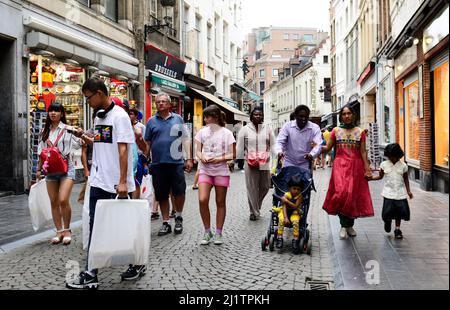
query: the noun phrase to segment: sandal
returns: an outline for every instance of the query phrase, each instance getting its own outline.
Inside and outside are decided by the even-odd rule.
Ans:
[[[61,244],[59,243],[63,242],[63,234],[64,230],[60,230],[58,231],[57,229],[56,234],[57,232],[57,236],[56,236],[51,239],[51,243],[54,245]]]
[[[67,246],[70,245],[70,244],[72,240],[72,239],[71,235],[69,236],[64,236],[63,240],[62,238],[63,245]],[[63,231],[68,232],[71,234],[71,230],[72,229],[66,229]]]

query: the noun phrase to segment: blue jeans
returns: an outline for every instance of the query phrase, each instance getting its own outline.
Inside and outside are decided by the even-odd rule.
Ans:
[[[93,187],[92,186],[90,190],[89,211],[90,220],[89,223],[89,240],[87,252],[86,265],[86,270],[88,270],[88,263],[89,251],[92,233],[95,215],[96,205],[98,200],[108,200],[115,199],[117,195],[117,194],[110,193],[103,190],[99,188]],[[98,269],[94,269],[96,270],[92,270],[90,271],[96,274],[98,273]],[[130,197],[131,199],[131,195],[130,193]]]

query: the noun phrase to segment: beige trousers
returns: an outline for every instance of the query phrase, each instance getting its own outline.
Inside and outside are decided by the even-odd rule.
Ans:
[[[250,214],[253,214],[258,217],[260,214],[262,203],[270,188],[270,170],[261,170],[257,168],[250,168],[246,162],[244,167],[245,171],[245,175],[247,191],[248,201],[250,210]]]

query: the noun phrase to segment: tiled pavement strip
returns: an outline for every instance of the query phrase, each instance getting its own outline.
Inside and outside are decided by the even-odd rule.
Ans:
[[[185,232],[180,236],[156,237],[160,222],[152,222],[152,240],[148,275],[136,282],[120,283],[119,274],[124,268],[109,268],[102,270],[99,277],[102,289],[271,289],[304,289],[306,278],[328,282],[335,281],[333,288],[342,289],[448,289],[448,195],[422,192],[412,181],[412,188],[415,198],[410,201],[412,221],[402,225],[405,240],[397,240],[383,231],[383,224],[380,217],[382,201],[380,194],[382,182],[371,182],[371,190],[376,214],[374,218],[356,220],[358,237],[346,240],[338,240],[339,222],[336,217],[328,217],[321,208],[327,190],[330,173],[328,169],[315,171],[315,183],[319,193],[312,195],[310,218],[313,240],[312,256],[294,256],[287,252],[282,254],[260,251],[260,241],[266,230],[271,200],[269,194],[264,203],[264,219],[257,222],[249,222],[243,174],[239,171],[232,175],[232,185],[228,197],[228,210],[224,233],[226,243],[222,246],[199,247],[198,243],[202,234],[201,222],[198,211],[197,193],[189,189],[184,213]],[[70,247],[50,246],[47,239],[0,254],[0,289],[63,289],[66,271],[65,266],[69,260],[79,261],[83,267],[85,255],[81,249],[80,228],[74,230],[76,239]],[[379,279],[369,277],[372,270]],[[50,273],[52,277],[42,277],[42,273]],[[366,281],[366,274],[374,283]],[[280,282],[280,272],[285,280]],[[378,265],[380,272],[375,272]]]

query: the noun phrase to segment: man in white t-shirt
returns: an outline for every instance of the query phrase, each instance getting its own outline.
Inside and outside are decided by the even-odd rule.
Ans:
[[[129,194],[135,190],[135,186],[133,172],[133,162],[132,145],[135,141],[134,133],[129,116],[124,109],[114,104],[110,99],[108,95],[108,91],[103,81],[99,79],[89,79],[83,86],[82,91],[88,103],[94,110],[96,117],[94,123],[94,137],[93,139],[79,130],[78,135],[87,143],[93,143],[93,150],[92,165],[90,175],[90,232],[89,243],[90,243],[95,213],[96,204],[98,200],[105,199],[126,198]],[[80,273],[77,279],[71,282],[66,282],[67,287],[73,289],[95,289],[98,287],[97,270],[88,270],[86,265],[86,271]],[[145,271],[146,266],[130,266],[126,273],[129,273],[131,267],[133,267],[138,276]],[[139,277],[130,276],[126,279],[134,279]]]

